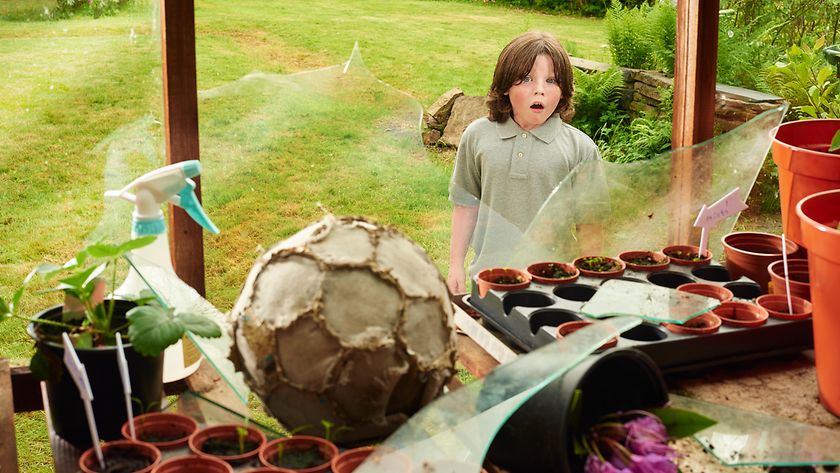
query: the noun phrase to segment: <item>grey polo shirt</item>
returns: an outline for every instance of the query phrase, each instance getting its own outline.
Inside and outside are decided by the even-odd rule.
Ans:
[[[457,152],[455,166],[449,189],[449,198],[455,205],[479,207],[477,223],[471,242],[477,256],[470,267],[470,275],[484,268],[482,261],[492,261],[512,250],[546,199],[575,166],[584,161],[601,159],[595,142],[581,131],[564,122],[556,113],[539,127],[532,130],[524,130],[511,118],[502,123],[494,122],[485,117],[471,123],[462,136]]]

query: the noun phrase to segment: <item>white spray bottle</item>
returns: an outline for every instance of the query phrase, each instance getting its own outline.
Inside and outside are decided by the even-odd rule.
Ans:
[[[210,220],[201,206],[194,192],[196,185],[191,178],[199,175],[201,169],[199,160],[190,160],[166,166],[148,173],[136,179],[121,190],[105,192],[106,197],[119,198],[132,202],[135,206],[132,217],[132,238],[150,235],[158,236],[153,243],[132,252],[132,258],[151,263],[174,274],[166,231],[166,226],[161,205],[168,202],[183,208],[191,218],[211,233],[218,234],[219,230]],[[183,340],[167,348],[164,353],[164,365],[163,382],[170,382],[185,378],[197,369],[201,360],[200,355],[193,354],[186,354]],[[124,283],[113,292],[117,295],[136,296],[147,287],[137,272],[132,267]]]

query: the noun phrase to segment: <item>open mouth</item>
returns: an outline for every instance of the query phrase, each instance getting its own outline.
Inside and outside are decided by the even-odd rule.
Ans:
[[[540,111],[544,109],[544,107],[541,103],[537,102],[533,104],[529,107],[533,110]]]

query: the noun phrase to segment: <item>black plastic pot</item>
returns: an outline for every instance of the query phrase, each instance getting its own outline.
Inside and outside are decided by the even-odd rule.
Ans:
[[[580,388],[583,394],[582,411],[579,430],[584,432],[605,414],[632,409],[664,406],[668,401],[667,389],[660,371],[648,356],[635,349],[613,349],[598,355],[589,357],[561,378],[549,384],[519,408],[499,431],[488,452],[489,461],[513,473],[543,471],[574,473],[583,471],[584,458],[575,456],[572,443],[574,432],[570,431],[569,409],[575,390]]]
[[[46,325],[40,325],[37,331],[34,324],[29,324],[28,329],[29,335],[39,343],[52,363],[59,363],[61,370],[55,369],[56,378],[46,380],[47,392],[53,429],[60,437],[81,450],[85,450],[92,445],[83,403],[76,385],[62,362],[64,352],[63,345],[59,342],[45,339],[41,331]],[[92,348],[75,348],[80,361],[85,367],[93,395],[92,405],[99,435],[102,440],[114,440],[122,438],[120,430],[127,417],[122,384],[120,378],[115,345]],[[163,393],[162,375],[163,371],[163,353],[154,358],[138,354],[128,342],[124,345],[133,397],[142,402],[142,407],[136,402],[131,402],[134,416],[151,411],[158,411]],[[136,306],[132,301],[116,300],[114,319],[124,319],[127,311]],[[63,308],[60,304],[38,313],[36,318],[58,319]],[[52,334],[60,333],[53,330]]]

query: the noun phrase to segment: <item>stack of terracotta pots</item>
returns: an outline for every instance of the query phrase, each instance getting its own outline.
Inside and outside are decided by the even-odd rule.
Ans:
[[[805,120],[783,124],[777,128],[772,147],[773,158],[779,169],[780,195],[784,233],[807,251],[807,263],[810,283],[817,375],[821,402],[832,413],[840,416],[840,360],[834,347],[840,336],[840,317],[837,312],[840,305],[840,188],[840,154],[828,153],[828,147],[840,127],[840,120]]]

